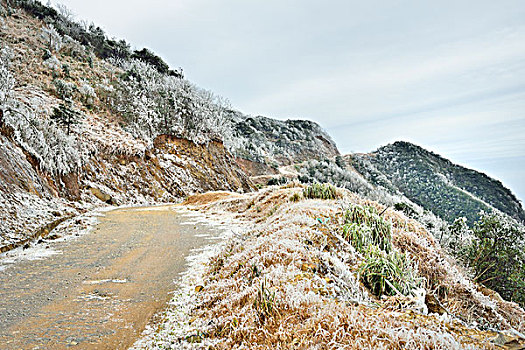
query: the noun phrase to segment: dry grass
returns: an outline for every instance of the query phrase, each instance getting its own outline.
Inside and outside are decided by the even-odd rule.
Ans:
[[[216,202],[205,201],[198,208],[212,213],[227,211],[248,222],[258,222],[249,233],[232,241],[225,250],[210,263],[204,290],[199,294],[200,306],[194,310],[195,323],[206,336],[206,340],[217,349],[245,348],[250,349],[266,349],[272,347],[286,349],[330,349],[334,348],[367,349],[424,349],[495,348],[489,341],[496,334],[473,327],[474,321],[505,329],[512,325],[522,330],[524,312],[515,304],[504,302],[493,296],[485,296],[476,291],[476,287],[457,269],[452,265],[432,238],[419,224],[390,209],[386,210],[376,203],[363,201],[351,193],[344,193],[344,200],[348,203],[374,206],[384,219],[392,223],[392,240],[395,251],[409,255],[415,262],[417,274],[425,279],[425,291],[438,296],[438,300],[453,314],[470,323],[469,327],[454,318],[414,313],[416,298],[400,296],[377,300],[358,280],[357,269],[364,257],[342,238],[340,230],[343,220],[343,207],[337,201],[305,200],[290,202],[289,197],[299,190],[290,186],[286,188],[269,188],[254,194],[221,196]]]

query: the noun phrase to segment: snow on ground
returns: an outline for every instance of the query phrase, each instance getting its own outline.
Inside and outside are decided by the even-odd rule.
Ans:
[[[56,249],[53,245],[54,242],[63,242],[74,239],[82,235],[90,233],[98,222],[98,217],[103,216],[103,212],[115,208],[98,208],[67,220],[58,225],[51,233],[51,238],[43,238],[32,242],[25,246],[20,247],[0,254],[0,272],[8,268],[8,267],[21,261],[43,259],[50,256],[61,253],[61,251]]]

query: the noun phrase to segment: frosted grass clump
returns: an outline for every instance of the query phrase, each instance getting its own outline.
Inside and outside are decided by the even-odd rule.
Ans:
[[[335,187],[330,184],[327,183],[323,184],[314,184],[307,187],[303,190],[303,197],[310,199],[320,199],[331,200],[337,198],[337,193]]]

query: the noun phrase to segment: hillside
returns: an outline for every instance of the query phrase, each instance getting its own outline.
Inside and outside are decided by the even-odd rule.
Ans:
[[[243,159],[244,169],[253,176],[275,173],[278,167],[302,162],[311,159],[318,159],[337,156],[339,152],[333,140],[318,124],[305,120],[290,120],[282,121],[260,116],[254,117],[248,117],[238,113],[231,113],[229,117],[233,127],[233,131],[227,143],[237,157]]]
[[[438,155],[408,142],[396,142],[390,145],[384,146],[369,154],[355,154],[348,157],[350,165],[368,181],[402,194],[417,204],[450,222],[459,217],[465,216],[470,224],[478,219],[480,211],[489,211],[493,207],[520,221],[525,221],[525,212],[519,201],[510,190],[499,181],[491,178],[485,174],[457,165]]]
[[[255,193],[241,194],[218,192],[192,196],[184,204],[189,208],[208,215],[212,219],[227,223],[238,233],[218,249],[211,249],[192,259],[194,268],[184,276],[181,293],[177,293],[160,321],[132,349],[180,348],[259,349],[281,348],[286,349],[344,348],[355,349],[519,349],[525,344],[525,338],[522,334],[525,314],[516,304],[503,301],[497,293],[473,283],[458,265],[450,259],[431,234],[418,222],[393,209],[362,198],[347,190],[337,188],[332,199],[322,199],[316,191],[301,185],[291,184],[281,187],[273,186]],[[202,259],[211,256],[211,261],[204,265]],[[381,277],[389,281],[381,284]]]

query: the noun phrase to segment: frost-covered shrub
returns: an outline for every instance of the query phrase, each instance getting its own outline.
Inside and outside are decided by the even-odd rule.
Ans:
[[[79,59],[83,58],[86,54],[86,50],[84,46],[79,42],[68,35],[63,36],[63,45],[62,52],[74,58]]]
[[[0,51],[0,107],[3,111],[4,106],[9,98],[12,90],[15,84],[15,80],[10,70],[10,64],[12,57],[12,50],[8,47],[3,47]]]
[[[50,119],[37,114],[34,110],[23,105],[13,103],[8,110],[4,112],[4,122],[14,130],[14,138],[21,147],[38,160],[41,169],[55,175],[67,174],[75,171],[82,166],[82,159],[77,142],[74,138],[68,135],[63,131]]]
[[[166,75],[173,76],[178,78],[182,78],[182,73],[178,71],[170,70],[169,66],[163,61],[161,57],[158,56],[146,48],[142,48],[144,49],[134,51],[133,54],[128,55],[127,57],[131,56],[132,59],[136,59],[146,63],[153,67],[160,73]]]
[[[157,135],[166,134],[188,139],[199,144],[205,143],[215,139],[222,139],[228,128],[225,122],[224,115],[229,106],[224,100],[210,92],[199,88],[186,80],[162,74],[148,64],[138,60],[116,62],[125,72],[116,84],[112,99],[112,104],[115,111],[122,116],[126,130],[135,136],[151,142]]]
[[[63,64],[62,65],[62,71],[65,77],[70,78],[71,78],[70,73],[71,66],[70,68],[69,64],[65,63]]]
[[[49,58],[44,61],[44,65],[45,65],[52,70],[59,72],[62,66],[62,65],[55,55],[51,55]]]
[[[71,99],[73,95],[76,90],[77,89],[75,84],[71,82],[67,82],[61,79],[54,79],[53,83],[55,87],[56,93],[61,100],[66,100]]]
[[[95,90],[89,83],[85,82],[83,82],[78,90],[81,97],[82,102],[88,106],[94,105],[93,104],[97,96]]]
[[[0,53],[0,106],[3,116],[2,120],[6,126],[12,129],[15,141],[27,152],[37,160],[41,169],[55,175],[67,174],[76,171],[82,164],[82,160],[78,145],[75,139],[62,131],[55,122],[43,115],[39,115],[35,111],[41,109],[36,101],[32,101],[30,106],[14,99],[11,94],[11,90],[15,83],[14,79],[9,70],[9,51],[4,48]]]
[[[417,212],[410,204],[402,202],[400,202],[394,204],[394,209],[395,209],[404,213],[406,216],[411,217],[416,217],[418,213]]]
[[[312,160],[306,162],[300,165],[299,172],[300,173],[299,180],[304,183],[328,182],[340,187],[346,188],[354,192],[365,195],[373,192],[374,188],[365,180],[356,173],[340,167],[336,162],[328,159],[325,159],[320,161]]]
[[[42,28],[41,34],[41,38],[42,38],[48,50],[52,52],[56,52],[59,51],[62,46],[62,39],[61,35],[60,35],[52,24],[48,24]]]
[[[273,177],[268,180],[267,183],[268,186],[279,185],[283,185],[289,182],[289,179],[283,176],[279,177]]]
[[[456,219],[453,223],[443,230],[443,234],[445,237],[441,239],[441,242],[448,250],[453,255],[459,260],[466,263],[465,259],[468,251],[468,246],[472,245],[473,233],[467,224],[467,220],[464,216]]]
[[[525,227],[501,212],[483,213],[479,221],[475,223],[472,232],[474,237],[467,247],[467,254],[466,258],[476,281],[500,293],[504,299],[517,302],[524,306],[525,300]]]

